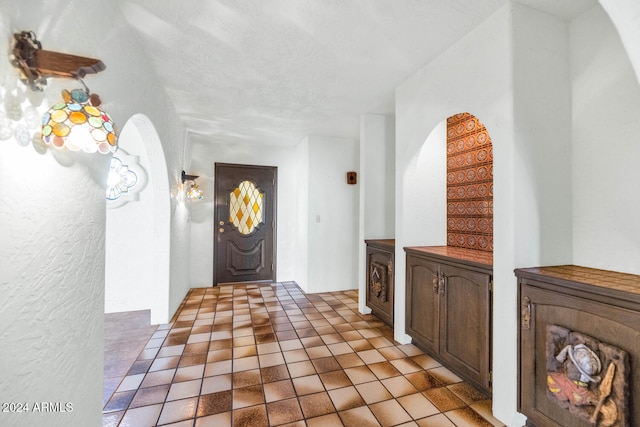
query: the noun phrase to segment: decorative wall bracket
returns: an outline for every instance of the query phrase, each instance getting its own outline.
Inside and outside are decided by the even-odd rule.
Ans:
[[[42,49],[41,43],[37,40],[35,34],[29,30],[14,34],[14,42],[11,63],[19,70],[21,81],[35,91],[42,91],[48,77],[59,77],[81,79],[87,74],[94,74],[107,68],[101,60],[61,53]]]
[[[50,146],[59,149],[64,147],[71,151],[82,151],[93,153],[111,154],[117,150],[117,129],[109,114],[100,108],[101,102],[98,94],[92,94],[82,79],[86,74],[92,74],[106,69],[104,63],[97,59],[44,50],[32,31],[14,32],[14,43],[10,58],[11,63],[18,71],[22,82],[34,91],[43,91],[49,77],[76,79],[82,84],[83,89],[62,90],[62,102],[55,103],[42,118],[42,129],[37,138]],[[21,135],[17,138],[23,146],[28,144],[28,137]]]

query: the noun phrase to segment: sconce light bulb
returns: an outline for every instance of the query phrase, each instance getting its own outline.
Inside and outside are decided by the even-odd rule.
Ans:
[[[110,169],[107,180],[107,185],[110,186],[114,186],[121,182],[121,177],[118,171],[111,170]]]
[[[197,184],[193,183],[187,192],[187,197],[192,200],[201,200],[203,197],[203,192],[198,188]]]
[[[84,148],[89,143],[95,144],[88,129],[84,126],[75,126],[71,128],[71,129],[67,137],[65,145],[69,150],[74,151],[78,151]]]

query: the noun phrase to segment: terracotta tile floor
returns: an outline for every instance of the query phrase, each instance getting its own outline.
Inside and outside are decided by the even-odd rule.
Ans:
[[[104,386],[103,405],[105,405],[116,389],[125,386],[123,382],[124,377],[146,372],[151,363],[151,360],[137,360],[141,352],[157,329],[156,325],[150,327],[150,310],[134,311],[122,313],[111,313],[105,314],[105,342],[104,375]]]
[[[103,426],[139,427],[161,425],[188,427],[333,426],[500,426],[504,425],[491,416],[491,400],[412,345],[400,345],[393,341],[392,330],[372,315],[360,315],[357,311],[357,291],[304,294],[294,282],[286,282],[273,285],[231,285],[190,290],[171,324],[159,326],[106,403],[104,409]]]

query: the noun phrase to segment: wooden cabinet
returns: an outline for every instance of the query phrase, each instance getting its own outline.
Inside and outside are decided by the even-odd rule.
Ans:
[[[610,425],[625,427],[636,425],[640,422],[640,341],[640,276],[567,265],[561,266],[518,269],[514,271],[518,279],[519,320],[518,337],[518,410],[528,417],[527,426],[565,426],[580,427]],[[591,403],[575,405],[562,396],[575,392],[575,369],[569,369],[575,358],[566,359],[561,351],[566,348],[576,348],[580,345],[585,346],[601,368],[591,374],[593,380],[581,378],[578,390],[590,399]],[[591,421],[600,399],[603,403],[596,416],[597,422]],[[559,375],[566,385],[556,379]],[[618,418],[605,420],[605,416]]]
[[[491,391],[491,373],[492,261],[491,253],[441,246],[443,247],[406,247],[405,251],[407,255],[406,268],[406,333],[412,337],[414,343],[419,347],[465,379],[487,392]]]
[[[394,320],[394,270],[395,242],[392,238],[382,240],[366,240],[365,242],[367,247],[366,252],[367,277],[366,282],[366,304],[378,318],[390,326],[393,326]]]

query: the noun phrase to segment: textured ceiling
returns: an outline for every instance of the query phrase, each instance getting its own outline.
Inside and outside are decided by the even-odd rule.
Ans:
[[[121,9],[128,23],[137,31],[162,83],[189,133],[202,139],[220,142],[246,142],[285,145],[295,144],[308,135],[357,138],[359,133],[359,116],[364,113],[393,114],[395,87],[457,41],[509,0],[198,0],[177,1],[163,0],[120,0]],[[595,0],[520,0],[532,7],[568,18],[595,4]]]

